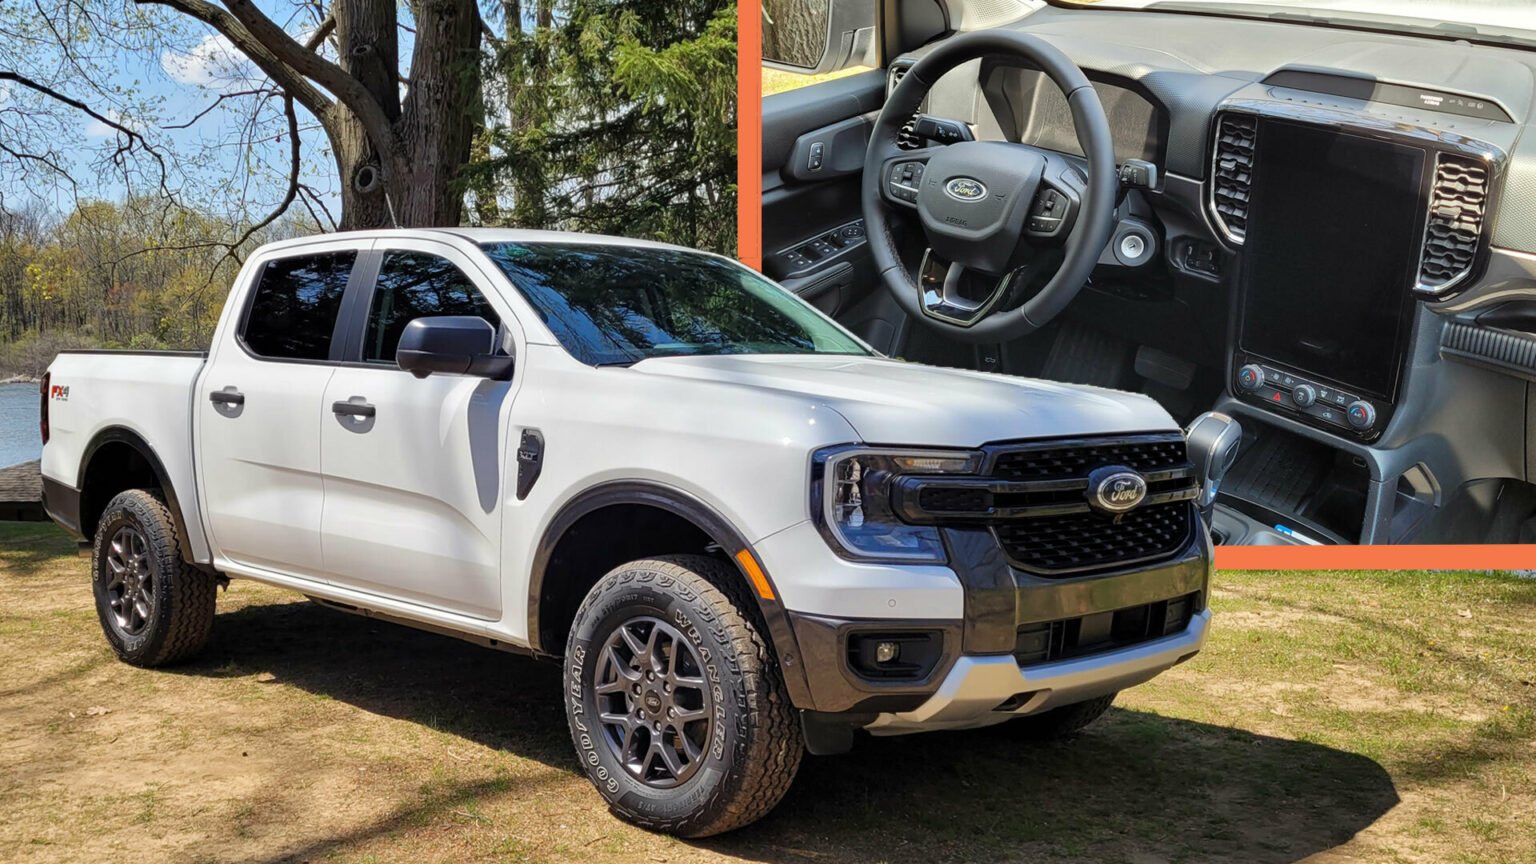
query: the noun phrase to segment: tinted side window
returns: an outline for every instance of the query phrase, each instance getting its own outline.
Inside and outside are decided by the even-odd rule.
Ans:
[[[386,254],[380,269],[372,299],[364,338],[363,355],[365,362],[395,363],[397,343],[406,325],[414,318],[432,316],[480,316],[500,331],[500,318],[466,275],[450,262],[438,256],[419,252],[393,251]]]
[[[314,360],[328,360],[333,332],[356,252],[347,251],[279,259],[267,263],[259,278],[242,336],[247,346],[258,355],[272,358]]]

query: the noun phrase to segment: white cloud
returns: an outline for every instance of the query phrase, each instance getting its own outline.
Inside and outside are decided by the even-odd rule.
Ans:
[[[91,118],[84,126],[83,131],[86,136],[92,138],[102,138],[118,136],[119,131],[101,120]],[[141,129],[141,123],[114,109],[104,112],[105,116],[124,127],[137,131]]]
[[[253,70],[248,60],[222,34],[209,34],[186,52],[171,50],[163,51],[160,59],[162,70],[171,78],[179,83],[203,86],[219,83],[240,82],[253,79]]]

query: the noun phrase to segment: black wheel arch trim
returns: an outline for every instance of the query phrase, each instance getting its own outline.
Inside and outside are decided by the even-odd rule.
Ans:
[[[74,522],[77,529],[83,532],[83,507],[86,494],[86,476],[95,455],[103,447],[109,444],[120,443],[131,447],[144,459],[154,474],[171,513],[181,544],[181,557],[189,564],[204,566],[195,557],[179,497],[163,463],[154,449],[138,432],[123,426],[110,426],[98,432],[83,451],[79,465],[76,487]]]
[[[603,507],[626,504],[646,505],[669,512],[691,522],[723,549],[756,603],[765,623],[792,702],[797,708],[810,708],[812,703],[804,666],[788,613],[780,600],[771,575],[751,545],[735,527],[712,507],[687,491],[660,482],[628,480],[605,482],[584,490],[563,505],[549,523],[538,542],[529,576],[527,616],[529,646],[537,654],[547,656],[558,654],[560,649],[547,650],[543,647],[539,620],[541,595],[545,576],[554,548],[573,525],[583,517]],[[734,556],[742,550],[747,551],[761,568],[774,596],[768,600],[752,589],[752,582]]]

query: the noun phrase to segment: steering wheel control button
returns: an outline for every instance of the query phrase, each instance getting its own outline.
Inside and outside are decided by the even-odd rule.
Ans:
[[[1292,391],[1292,398],[1295,404],[1301,407],[1308,407],[1317,402],[1318,395],[1316,390],[1312,385],[1304,383],[1298,383]]]
[[[1257,391],[1264,382],[1266,377],[1263,370],[1258,365],[1250,364],[1242,367],[1238,372],[1237,381],[1240,388],[1250,392]]]
[[[1376,419],[1376,411],[1370,403],[1362,400],[1356,400],[1347,408],[1347,416],[1349,425],[1358,430],[1366,430],[1373,427]]]
[[[892,198],[910,203],[916,203],[925,167],[922,163],[914,162],[906,162],[893,165],[889,185]]]

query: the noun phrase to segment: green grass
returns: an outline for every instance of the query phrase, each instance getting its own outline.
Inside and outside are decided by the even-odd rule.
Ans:
[[[1074,740],[1042,745],[1015,740],[1001,729],[862,740],[848,756],[808,757],[784,804],[759,824],[723,837],[691,843],[647,834],[613,819],[575,769],[554,667],[318,607],[284,591],[238,582],[222,595],[212,643],[202,658],[173,670],[141,671],[117,664],[101,639],[90,601],[87,560],[51,526],[0,524],[0,690],[0,778],[0,845],[22,861],[95,861],[135,848],[153,860],[369,860],[905,862],[993,861],[1128,862],[1445,862],[1536,864],[1536,581],[1483,573],[1223,572],[1214,579],[1212,638],[1199,657],[1120,697],[1116,708]],[[107,795],[102,778],[137,777],[132,788]]]

